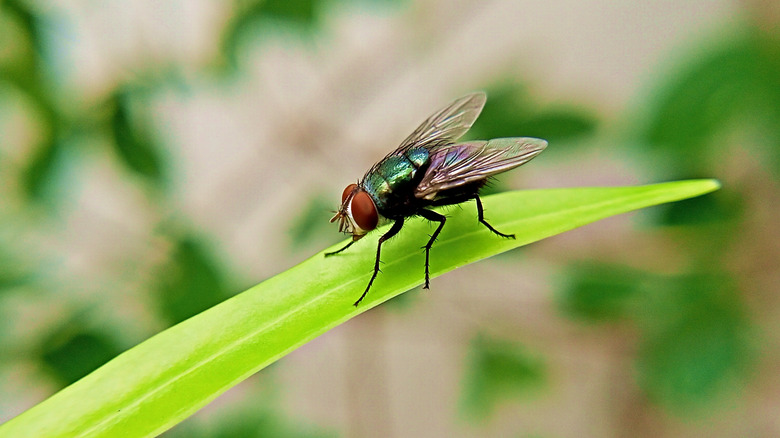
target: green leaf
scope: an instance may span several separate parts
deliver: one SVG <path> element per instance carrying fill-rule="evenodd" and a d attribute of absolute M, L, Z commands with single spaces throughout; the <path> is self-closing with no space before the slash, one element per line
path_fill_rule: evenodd
<path fill-rule="evenodd" d="M 222 412 L 209 415 L 207 419 L 199 418 L 195 421 L 189 421 L 181 424 L 165 433 L 164 438 L 253 438 L 272 437 L 295 438 L 328 438 L 339 436 L 326 430 L 310 425 L 304 419 L 298 418 L 290 419 L 277 409 L 273 407 L 258 406 L 258 403 L 247 400 L 251 403 L 233 403 L 238 406 L 221 407 Z"/>
<path fill-rule="evenodd" d="M 570 285 L 562 296 L 562 307 L 572 315 L 590 322 L 605 322 L 618 321 L 631 323 L 639 338 L 639 351 L 636 361 L 638 383 L 649 397 L 678 415 L 706 406 L 745 379 L 751 363 L 750 330 L 738 290 L 733 286 L 735 281 L 722 274 L 689 274 L 677 276 L 660 275 L 620 266 L 591 264 L 579 266 L 574 270 Z"/>
<path fill-rule="evenodd" d="M 371 291 L 359 307 L 352 306 L 371 276 L 377 238 L 386 227 L 359 242 L 343 254 L 325 258 L 322 252 L 294 267 L 226 301 L 157 335 L 124 353 L 89 375 L 0 427 L 0 437 L 37 436 L 120 436 L 133 437 L 159 434 L 190 415 L 233 386 L 324 332 L 421 283 L 424 254 L 419 248 L 432 228 L 425 220 L 410 220 L 404 231 L 384 246 L 382 272 Z M 494 226 L 505 232 L 517 234 L 517 239 L 500 239 L 478 224 L 472 202 L 461 209 L 449 209 L 447 223 L 431 254 L 431 272 L 434 277 L 469 263 L 614 215 L 653 205 L 697 196 L 718 189 L 719 183 L 714 180 L 691 180 L 636 187 L 555 189 L 511 192 L 485 197 L 483 201 Z"/>
<path fill-rule="evenodd" d="M 25 259 L 25 256 L 10 250 L 8 242 L 0 240 L 0 297 L 7 291 L 31 282 L 34 277 L 32 265 L 31 261 Z M 12 248 L 16 249 L 15 244 Z"/>
<path fill-rule="evenodd" d="M 291 247 L 296 250 L 304 247 L 314 241 L 318 236 L 322 236 L 324 232 L 327 228 L 333 229 L 328 221 L 333 215 L 333 204 L 321 193 L 315 193 L 309 199 L 304 208 L 299 212 L 298 216 L 292 219 L 287 233 L 290 239 Z M 335 240 L 330 240 L 330 244 Z"/>
<path fill-rule="evenodd" d="M 649 274 L 626 267 L 615 265 L 609 265 L 590 263 L 581 263 L 569 268 L 569 274 L 562 276 L 567 279 L 567 283 L 558 298 L 559 304 L 562 310 L 572 317 L 595 323 L 610 322 L 627 318 L 631 316 L 630 311 L 644 283 L 648 281 Z"/>
<path fill-rule="evenodd" d="M 776 136 L 780 115 L 780 52 L 776 41 L 752 35 L 733 40 L 723 47 L 709 52 L 702 56 L 697 53 L 691 56 L 692 61 L 655 92 L 658 97 L 657 105 L 648 116 L 649 122 L 642 139 L 665 156 L 682 171 L 689 174 L 705 169 L 706 158 L 723 147 L 729 148 L 731 144 L 722 140 L 723 132 L 733 121 L 759 123 Z"/>
<path fill-rule="evenodd" d="M 513 137 L 522 132 L 522 136 L 543 138 L 551 142 L 561 142 L 592 134 L 598 124 L 597 116 L 586 109 L 567 105 L 559 105 L 539 110 L 537 105 L 521 85 L 514 82 L 505 82 L 488 88 L 488 94 L 490 98 L 480 116 L 469 133 L 469 138 L 490 138 Z"/>
<path fill-rule="evenodd" d="M 319 2 L 315 0 L 267 0 L 259 3 L 262 14 L 266 16 L 300 23 L 306 26 L 312 26 L 315 22 L 316 17 L 315 12 L 316 7 Z"/>
<path fill-rule="evenodd" d="M 131 170 L 159 185 L 163 176 L 163 165 L 158 145 L 154 142 L 149 128 L 133 121 L 131 118 L 128 92 L 118 91 L 112 98 L 113 110 L 110 127 L 114 142 L 115 150 L 122 163 Z"/>
<path fill-rule="evenodd" d="M 21 26 L 23 39 L 35 48 L 35 52 L 39 57 L 44 51 L 44 45 L 41 29 L 45 26 L 42 26 L 41 19 L 34 10 L 29 7 L 26 2 L 17 0 L 5 0 L 2 6 L 2 12 L 15 18 Z"/>
<path fill-rule="evenodd" d="M 45 340 L 42 346 L 42 361 L 50 372 L 62 385 L 72 383 L 88 374 L 114 357 L 121 352 L 120 347 L 105 333 L 84 327 L 79 321 L 75 321 L 56 331 L 50 339 Z"/>
<path fill-rule="evenodd" d="M 532 394 L 542 387 L 545 382 L 545 367 L 544 362 L 538 355 L 528 351 L 525 347 L 517 343 L 505 340 L 493 339 L 484 335 L 480 335 L 472 342 L 468 370 L 464 384 L 463 405 L 464 410 L 472 416 L 479 419 L 483 419 L 492 413 L 496 404 L 502 399 L 525 395 Z"/>
<path fill-rule="evenodd" d="M 253 0 L 241 6 L 227 25 L 223 33 L 221 44 L 227 67 L 234 70 L 238 65 L 239 54 L 242 48 L 244 36 L 262 27 L 264 22 L 271 21 L 276 21 L 284 25 L 287 30 L 297 30 L 303 33 L 313 31 L 317 23 L 317 12 L 320 7 L 321 0 L 263 0 L 257 1 Z"/>
<path fill-rule="evenodd" d="M 524 136 L 543 138 L 549 141 L 562 141 L 572 139 L 578 137 L 592 134 L 595 130 L 598 123 L 595 116 L 582 109 L 571 107 L 559 107 L 543 111 L 529 118 L 517 126 Z"/>
<path fill-rule="evenodd" d="M 33 63 L 26 65 L 23 61 L 10 65 L 0 65 L 0 87 L 10 86 L 12 91 L 17 91 L 19 95 L 13 97 L 30 103 L 30 108 L 34 111 L 32 115 L 39 129 L 40 139 L 33 147 L 32 155 L 21 176 L 20 184 L 24 191 L 24 195 L 34 201 L 42 201 L 51 193 L 56 183 L 57 170 L 62 164 L 63 151 L 66 147 L 65 134 L 67 123 L 62 114 L 58 111 L 51 93 L 44 82 L 40 80 L 40 72 L 34 67 Z"/>
<path fill-rule="evenodd" d="M 741 218 L 745 210 L 744 200 L 739 193 L 724 190 L 712 196 L 695 198 L 659 207 L 657 220 L 659 224 L 670 226 L 683 226 L 702 225 L 710 223 L 737 220 Z"/>
<path fill-rule="evenodd" d="M 655 303 L 648 302 L 643 306 L 646 310 L 645 321 L 639 328 L 643 332 L 637 365 L 639 383 L 651 398 L 678 413 L 703 407 L 721 395 L 731 393 L 723 389 L 737 389 L 738 377 L 745 377 L 751 362 L 750 330 L 739 295 L 731 280 L 720 275 L 692 275 L 671 280 L 655 291 Z"/>
<path fill-rule="evenodd" d="M 157 273 L 158 282 L 154 297 L 157 301 L 158 308 L 168 322 L 172 325 L 184 320 L 218 303 L 229 296 L 226 286 L 226 282 L 222 273 L 208 248 L 197 238 L 190 236 L 185 236 L 177 240 L 169 260 L 160 267 Z"/>
<path fill-rule="evenodd" d="M 36 200 L 43 200 L 52 189 L 56 178 L 57 170 L 64 147 L 64 144 L 57 138 L 53 136 L 49 136 L 38 148 L 22 174 L 22 184 L 25 190 L 25 194 L 31 199 Z"/>

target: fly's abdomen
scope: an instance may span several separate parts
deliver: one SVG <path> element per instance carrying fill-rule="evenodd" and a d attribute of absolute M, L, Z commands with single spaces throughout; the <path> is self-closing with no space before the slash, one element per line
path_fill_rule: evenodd
<path fill-rule="evenodd" d="M 429 162 L 429 151 L 424 148 L 412 148 L 401 154 L 388 156 L 379 163 L 364 176 L 361 186 L 373 199 L 379 211 L 385 216 L 393 216 L 392 210 L 408 203 L 409 198 L 414 196 L 414 190 Z"/>

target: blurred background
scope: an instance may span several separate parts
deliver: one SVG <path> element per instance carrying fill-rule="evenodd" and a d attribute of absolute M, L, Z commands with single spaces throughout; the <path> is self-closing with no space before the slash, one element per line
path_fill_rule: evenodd
<path fill-rule="evenodd" d="M 471 90 L 487 90 L 488 104 L 469 137 L 533 136 L 548 139 L 551 146 L 528 166 L 502 176 L 491 190 L 649 183 L 712 176 L 725 185 L 718 193 L 605 220 L 433 279 L 431 290 L 409 292 L 323 335 L 233 389 L 164 435 L 168 437 L 328 436 L 533 437 L 769 437 L 780 436 L 780 143 L 780 3 L 768 0 L 606 1 L 479 1 L 307 0 L 165 1 L 4 0 L 0 2 L 0 422 L 8 420 L 146 338 L 300 262 L 344 237 L 328 221 L 343 189 L 400 142 L 432 112 Z"/>

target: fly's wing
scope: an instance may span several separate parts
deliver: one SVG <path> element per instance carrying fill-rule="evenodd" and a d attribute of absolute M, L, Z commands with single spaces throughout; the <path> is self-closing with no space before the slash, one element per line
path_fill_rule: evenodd
<path fill-rule="evenodd" d="M 453 143 L 469 130 L 481 112 L 486 102 L 486 95 L 482 92 L 476 92 L 459 98 L 427 119 L 408 137 L 402 143 L 394 152 L 398 153 L 414 147 L 431 147 L 436 145 L 449 144 Z"/>
<path fill-rule="evenodd" d="M 503 138 L 486 141 L 478 141 L 455 144 L 434 148 L 431 152 L 431 163 L 415 191 L 416 198 L 433 200 L 439 192 L 484 179 L 517 167 L 529 161 L 543 151 L 548 144 L 545 140 L 530 138 Z"/>

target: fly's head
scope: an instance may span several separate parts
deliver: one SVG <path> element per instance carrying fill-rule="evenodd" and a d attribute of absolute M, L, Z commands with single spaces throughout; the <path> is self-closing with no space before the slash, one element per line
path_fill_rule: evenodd
<path fill-rule="evenodd" d="M 356 184 L 350 184 L 345 189 L 342 195 L 342 202 L 340 208 L 329 222 L 339 221 L 339 231 L 342 232 L 352 234 L 353 241 L 358 240 L 370 231 L 374 230 L 377 226 L 379 222 L 379 216 L 377 208 L 372 198 L 366 191 Z"/>

